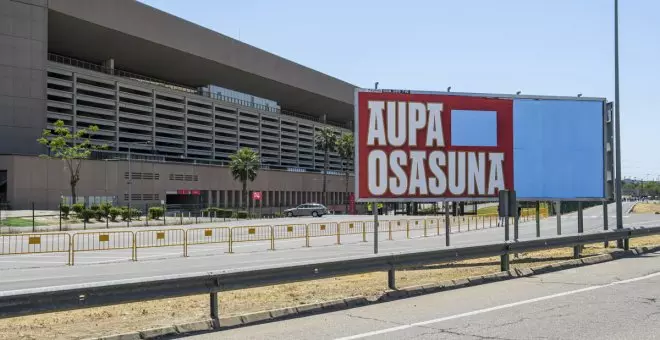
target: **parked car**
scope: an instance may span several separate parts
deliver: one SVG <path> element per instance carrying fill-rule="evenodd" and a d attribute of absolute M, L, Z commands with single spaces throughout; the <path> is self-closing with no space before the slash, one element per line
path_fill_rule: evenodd
<path fill-rule="evenodd" d="M 284 212 L 285 216 L 289 217 L 300 216 L 307 216 L 320 217 L 329 213 L 328 208 L 321 204 L 315 203 L 305 203 L 307 204 L 302 204 L 294 208 L 285 210 Z"/>

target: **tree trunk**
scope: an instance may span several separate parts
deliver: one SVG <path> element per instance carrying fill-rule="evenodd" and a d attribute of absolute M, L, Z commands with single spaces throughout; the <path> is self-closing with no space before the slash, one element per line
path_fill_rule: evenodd
<path fill-rule="evenodd" d="M 323 195 L 323 203 L 327 208 L 327 173 L 329 164 L 329 151 L 326 147 L 324 161 L 323 186 L 322 189 Z"/>
<path fill-rule="evenodd" d="M 77 181 L 73 180 L 75 179 L 73 177 L 70 182 L 71 191 L 72 201 L 72 205 L 77 203 L 76 198 L 77 200 L 76 189 Z"/>
<path fill-rule="evenodd" d="M 345 167 L 345 199 L 345 212 L 348 216 L 349 210 L 349 196 L 348 192 L 349 186 L 348 182 L 349 180 L 349 174 L 348 161 L 346 160 L 344 165 Z"/>
<path fill-rule="evenodd" d="M 242 187 L 243 193 L 245 200 L 245 211 L 248 211 L 248 206 L 249 202 L 247 188 L 247 180 L 245 180 L 244 182 L 243 180 Z"/>

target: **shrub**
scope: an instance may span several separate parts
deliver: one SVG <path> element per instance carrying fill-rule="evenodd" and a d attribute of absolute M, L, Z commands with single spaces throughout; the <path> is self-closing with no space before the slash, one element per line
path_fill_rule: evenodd
<path fill-rule="evenodd" d="M 80 216 L 83 211 L 85 208 L 83 204 L 81 203 L 76 203 L 78 204 L 73 204 L 71 207 L 71 209 L 75 212 L 77 216 Z"/>
<path fill-rule="evenodd" d="M 164 215 L 164 211 L 162 207 L 150 207 L 148 211 L 149 217 L 151 219 L 158 219 Z"/>
<path fill-rule="evenodd" d="M 222 210 L 221 213 L 222 211 L 222 216 L 219 216 L 217 217 L 230 218 L 233 216 L 233 211 L 231 210 Z"/>
<path fill-rule="evenodd" d="M 236 213 L 236 217 L 239 219 L 247 219 L 249 215 L 247 211 L 239 211 Z"/>
<path fill-rule="evenodd" d="M 112 208 L 112 204 L 108 203 L 103 203 L 99 206 L 99 210 L 102 212 L 102 216 L 105 218 L 106 218 L 110 215 L 110 211 Z"/>
<path fill-rule="evenodd" d="M 95 216 L 95 211 L 94 211 L 90 209 L 83 209 L 79 215 L 84 221 L 85 222 L 89 222 L 90 219 Z"/>
<path fill-rule="evenodd" d="M 139 219 L 142 214 L 138 209 L 132 208 L 130 211 L 131 219 Z M 129 211 L 128 207 L 122 207 L 121 210 L 121 216 L 123 221 L 125 221 L 129 219 Z"/>
<path fill-rule="evenodd" d="M 95 205 L 91 205 L 90 208 L 90 210 L 94 211 L 98 211 L 99 209 L 99 205 L 93 204 Z"/>
<path fill-rule="evenodd" d="M 111 220 L 111 221 L 115 222 L 117 217 L 120 215 L 121 215 L 122 210 L 119 208 L 115 207 L 111 207 L 108 214 Z"/>
<path fill-rule="evenodd" d="M 71 207 L 67 205 L 61 205 L 60 208 L 61 216 L 66 219 L 69 215 Z"/>
<path fill-rule="evenodd" d="M 91 210 L 94 212 L 94 216 L 97 221 L 103 221 L 104 216 L 105 218 L 103 211 L 99 209 L 100 210 Z"/>

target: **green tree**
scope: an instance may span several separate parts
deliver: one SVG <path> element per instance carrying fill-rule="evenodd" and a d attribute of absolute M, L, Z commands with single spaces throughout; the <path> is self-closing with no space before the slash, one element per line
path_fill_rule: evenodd
<path fill-rule="evenodd" d="M 105 149 L 107 145 L 95 145 L 90 142 L 90 138 L 99 128 L 94 125 L 72 132 L 65 126 L 63 120 L 59 120 L 55 122 L 53 130 L 45 129 L 42 133 L 42 137 L 36 141 L 50 149 L 49 155 L 41 155 L 45 158 L 56 159 L 60 159 L 64 161 L 69 171 L 70 177 L 69 183 L 71 190 L 72 202 L 76 204 L 76 186 L 80 179 L 80 171 L 83 160 L 88 159 L 93 150 Z"/>
<path fill-rule="evenodd" d="M 315 142 L 316 148 L 324 152 L 324 161 L 323 184 L 322 188 L 323 196 L 323 204 L 327 206 L 327 175 L 329 164 L 329 154 L 336 150 L 337 134 L 335 130 L 329 127 L 325 127 L 316 132 L 315 138 Z"/>
<path fill-rule="evenodd" d="M 230 161 L 229 165 L 231 173 L 234 179 L 240 181 L 242 185 L 243 194 L 245 198 L 246 208 L 249 201 L 247 187 L 248 181 L 252 182 L 256 179 L 260 164 L 259 156 L 257 152 L 250 148 L 245 147 L 236 151 L 236 153 L 230 156 Z"/>
<path fill-rule="evenodd" d="M 347 199 L 349 191 L 349 174 L 350 164 L 353 160 L 354 156 L 354 138 L 353 134 L 348 133 L 341 136 L 336 142 L 336 149 L 339 155 L 342 160 L 342 166 L 345 172 L 345 210 L 348 214 L 348 201 Z"/>

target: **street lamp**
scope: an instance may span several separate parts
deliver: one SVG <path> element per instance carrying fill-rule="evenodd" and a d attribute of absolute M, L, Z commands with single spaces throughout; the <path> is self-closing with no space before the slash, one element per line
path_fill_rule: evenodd
<path fill-rule="evenodd" d="M 150 145 L 153 143 L 150 141 L 145 141 L 147 142 L 128 143 L 128 171 L 129 175 L 128 184 L 128 218 L 127 222 L 129 225 L 132 218 L 132 182 L 131 149 L 132 145 Z"/>

